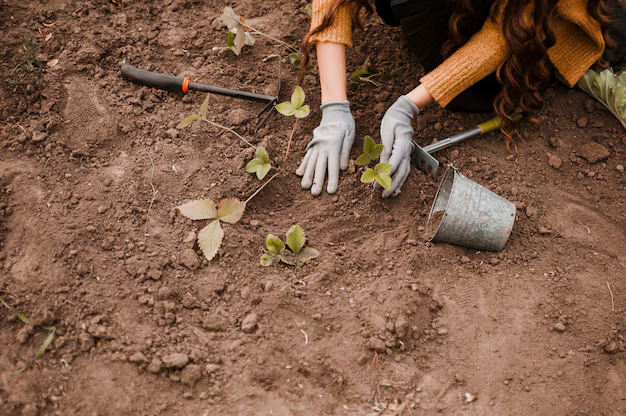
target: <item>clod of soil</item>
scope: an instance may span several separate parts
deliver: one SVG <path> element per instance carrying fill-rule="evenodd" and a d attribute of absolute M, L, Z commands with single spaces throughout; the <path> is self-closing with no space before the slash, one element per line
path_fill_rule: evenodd
<path fill-rule="evenodd" d="M 437 211 L 433 212 L 424 232 L 424 235 L 427 242 L 433 239 L 437 232 L 441 222 L 445 215 L 445 211 Z"/>
<path fill-rule="evenodd" d="M 594 142 L 590 142 L 585 144 L 580 148 L 579 155 L 585 159 L 591 164 L 592 164 L 608 159 L 610 155 L 609 151 L 602 145 L 598 143 Z"/>

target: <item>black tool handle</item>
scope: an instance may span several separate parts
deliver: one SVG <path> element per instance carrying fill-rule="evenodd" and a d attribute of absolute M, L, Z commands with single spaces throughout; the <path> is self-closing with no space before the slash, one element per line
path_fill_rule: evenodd
<path fill-rule="evenodd" d="M 158 73 L 136 68 L 124 61 L 122 64 L 121 71 L 123 77 L 137 84 L 168 91 L 177 92 L 187 92 L 183 87 L 186 78 L 181 76 L 176 76 Z"/>
<path fill-rule="evenodd" d="M 190 82 L 189 78 L 181 76 L 176 76 L 158 73 L 136 68 L 124 61 L 122 64 L 121 72 L 123 77 L 137 84 L 159 89 L 175 92 L 186 92 L 190 89 L 237 98 L 258 102 L 269 103 L 277 100 L 277 97 L 219 87 L 194 82 Z"/>

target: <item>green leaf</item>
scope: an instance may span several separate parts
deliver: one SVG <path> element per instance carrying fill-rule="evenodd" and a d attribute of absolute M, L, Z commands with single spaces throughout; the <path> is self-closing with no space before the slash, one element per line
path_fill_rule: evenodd
<path fill-rule="evenodd" d="M 39 350 L 35 356 L 35 359 L 42 357 L 49 345 L 52 341 L 54 337 L 56 331 L 56 327 L 45 327 L 43 328 L 50 331 L 48 335 L 41 346 Z"/>
<path fill-rule="evenodd" d="M 373 182 L 376 178 L 376 174 L 374 170 L 372 169 L 368 169 L 362 174 L 361 178 L 361 182 L 364 183 L 369 183 Z"/>
<path fill-rule="evenodd" d="M 258 171 L 264 164 L 260 159 L 254 158 L 247 164 L 245 170 L 249 173 L 257 173 Z"/>
<path fill-rule="evenodd" d="M 269 157 L 264 147 L 260 146 L 256 149 L 255 156 L 255 157 L 261 161 L 265 164 L 268 163 L 269 159 Z"/>
<path fill-rule="evenodd" d="M 371 159 L 368 154 L 364 153 L 358 157 L 355 163 L 357 165 L 368 165 L 371 161 Z"/>
<path fill-rule="evenodd" d="M 270 252 L 269 253 L 265 253 L 261 256 L 260 260 L 260 264 L 265 267 L 272 266 L 279 259 L 278 254 Z"/>
<path fill-rule="evenodd" d="M 218 219 L 216 219 L 200 231 L 198 235 L 198 244 L 205 256 L 209 261 L 213 259 L 217 253 L 221 244 L 224 234 L 223 230 Z"/>
<path fill-rule="evenodd" d="M 298 254 L 303 247 L 305 243 L 306 239 L 305 234 L 302 228 L 297 224 L 292 226 L 286 234 L 286 239 L 287 245 L 294 254 Z"/>
<path fill-rule="evenodd" d="M 623 73 L 617 77 L 610 68 L 598 73 L 593 70 L 588 70 L 579 81 L 577 85 L 586 92 L 591 95 L 604 105 L 620 122 L 626 130 L 626 77 Z"/>
<path fill-rule="evenodd" d="M 368 154 L 375 151 L 376 145 L 375 141 L 368 135 L 365 137 L 364 146 L 364 153 Z"/>
<path fill-rule="evenodd" d="M 264 164 L 256 171 L 257 178 L 260 180 L 264 179 L 271 169 L 271 165 L 268 163 Z"/>
<path fill-rule="evenodd" d="M 302 107 L 305 98 L 305 94 L 301 87 L 297 86 L 292 94 L 291 101 L 295 108 L 297 109 L 301 107 Z"/>
<path fill-rule="evenodd" d="M 236 55 L 239 55 L 239 52 L 235 46 L 235 33 L 230 31 L 228 33 L 227 45 L 229 49 L 233 51 Z"/>
<path fill-rule="evenodd" d="M 298 264 L 298 260 L 297 255 L 287 250 L 284 250 L 278 254 L 280 261 L 281 261 L 286 264 L 290 265 L 295 266 Z"/>
<path fill-rule="evenodd" d="M 375 166 L 374 170 L 377 175 L 382 175 L 384 174 L 388 175 L 390 174 L 392 169 L 392 165 L 388 163 L 379 163 Z"/>
<path fill-rule="evenodd" d="M 293 52 L 288 55 L 290 62 L 290 63 L 294 69 L 300 69 L 302 57 L 302 55 L 300 51 L 296 52 Z"/>
<path fill-rule="evenodd" d="M 295 106 L 290 102 L 284 102 L 279 104 L 275 107 L 277 111 L 285 116 L 293 116 L 296 110 Z"/>
<path fill-rule="evenodd" d="M 197 114 L 194 114 L 186 118 L 175 127 L 178 129 L 182 129 L 188 126 L 193 123 L 193 122 L 201 119 L 201 116 Z"/>
<path fill-rule="evenodd" d="M 227 223 L 233 224 L 239 221 L 243 214 L 244 213 L 246 204 L 243 202 L 235 198 L 226 198 L 221 201 L 218 207 L 217 215 L 219 219 Z"/>
<path fill-rule="evenodd" d="M 300 263 L 301 263 L 305 264 L 310 262 L 316 258 L 319 257 L 320 253 L 318 250 L 308 247 L 306 247 L 300 251 L 297 256 L 299 264 Z"/>
<path fill-rule="evenodd" d="M 245 44 L 246 38 L 244 26 L 240 25 L 236 28 L 232 30 L 236 30 L 235 34 L 234 45 L 236 55 L 239 55 Z"/>
<path fill-rule="evenodd" d="M 303 118 L 307 117 L 310 113 L 310 109 L 309 105 L 305 105 L 295 110 L 295 117 L 298 118 Z"/>
<path fill-rule="evenodd" d="M 230 7 L 225 7 L 223 15 L 221 17 L 222 22 L 227 26 L 229 30 L 235 28 L 239 25 L 241 25 L 241 17 L 235 13 L 233 9 Z"/>
<path fill-rule="evenodd" d="M 177 207 L 180 211 L 182 215 L 192 220 L 197 220 L 212 219 L 217 218 L 218 214 L 215 203 L 212 200 L 206 199 L 202 200 L 194 200 Z"/>
<path fill-rule="evenodd" d="M 246 30 L 245 35 L 245 45 L 250 46 L 254 46 L 256 42 L 255 38 L 248 32 Z"/>
<path fill-rule="evenodd" d="M 5 302 L 5 301 L 0 299 L 0 303 L 1 303 L 23 322 L 29 326 L 30 322 L 28 318 L 24 315 L 16 310 Z"/>
<path fill-rule="evenodd" d="M 369 74 L 367 70 L 362 69 L 358 69 L 352 73 L 352 80 L 357 81 L 357 82 L 361 81 L 361 76 Z"/>
<path fill-rule="evenodd" d="M 363 70 L 368 71 L 370 62 L 370 56 L 368 56 L 364 62 L 363 66 Z"/>
<path fill-rule="evenodd" d="M 206 115 L 209 99 L 209 95 L 208 93 L 200 108 L 200 112 L 199 114 L 203 117 L 207 116 Z"/>
<path fill-rule="evenodd" d="M 309 17 L 312 17 L 312 3 L 308 3 L 304 6 L 306 12 Z"/>
<path fill-rule="evenodd" d="M 387 190 L 390 190 L 392 183 L 391 177 L 387 174 L 377 174 L 375 178 L 378 183 L 384 188 Z"/>
<path fill-rule="evenodd" d="M 375 160 L 379 158 L 382 152 L 384 147 L 383 144 L 377 144 L 374 149 L 374 151 L 370 152 L 369 155 L 372 160 Z"/>
<path fill-rule="evenodd" d="M 285 249 L 285 245 L 280 238 L 272 234 L 269 234 L 266 239 L 266 246 L 269 251 L 274 253 L 278 253 L 284 250 Z"/>

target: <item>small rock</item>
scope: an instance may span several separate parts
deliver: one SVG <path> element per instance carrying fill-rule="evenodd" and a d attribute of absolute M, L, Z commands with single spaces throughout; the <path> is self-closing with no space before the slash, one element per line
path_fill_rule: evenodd
<path fill-rule="evenodd" d="M 215 373 L 221 369 L 220 365 L 212 363 L 208 363 L 205 368 L 205 372 L 208 374 L 212 374 Z"/>
<path fill-rule="evenodd" d="M 263 288 L 264 290 L 264 292 L 270 292 L 272 290 L 273 286 L 273 281 L 271 280 L 267 280 L 269 281 L 266 281 Z"/>
<path fill-rule="evenodd" d="M 179 130 L 175 129 L 176 128 L 172 128 L 166 131 L 167 135 L 168 135 L 173 139 L 174 139 L 178 138 L 179 134 Z"/>
<path fill-rule="evenodd" d="M 181 262 L 190 270 L 196 270 L 200 266 L 200 262 L 199 258 L 193 249 L 185 249 L 181 255 Z"/>
<path fill-rule="evenodd" d="M 526 216 L 527 214 L 528 218 L 533 219 L 538 215 L 538 208 L 537 208 L 533 206 L 527 206 L 525 212 L 526 210 Z"/>
<path fill-rule="evenodd" d="M 586 127 L 588 123 L 588 119 L 585 117 L 583 117 L 578 119 L 577 124 L 579 128 L 584 128 Z"/>
<path fill-rule="evenodd" d="M 45 140 L 48 136 L 48 134 L 44 132 L 36 131 L 34 133 L 33 131 L 32 140 L 34 142 L 40 142 Z"/>
<path fill-rule="evenodd" d="M 192 387 L 201 379 L 202 375 L 202 370 L 200 366 L 195 364 L 190 364 L 184 368 L 181 374 L 181 380 L 182 384 Z"/>
<path fill-rule="evenodd" d="M 187 309 L 192 309 L 197 308 L 200 306 L 198 300 L 192 295 L 186 292 L 183 296 L 182 302 L 181 302 L 183 307 Z"/>
<path fill-rule="evenodd" d="M 189 363 L 189 359 L 188 355 L 181 353 L 176 353 L 162 357 L 162 361 L 165 367 L 169 369 L 181 369 L 185 367 Z"/>
<path fill-rule="evenodd" d="M 543 235 L 552 234 L 552 230 L 549 229 L 545 227 L 540 226 L 538 229 L 538 232 Z"/>
<path fill-rule="evenodd" d="M 625 170 L 623 165 L 617 165 L 616 168 L 616 170 L 622 173 L 625 171 L 623 170 Z"/>
<path fill-rule="evenodd" d="M 463 383 L 465 381 L 463 376 L 462 375 L 457 373 L 455 376 L 456 381 L 459 383 Z"/>
<path fill-rule="evenodd" d="M 604 121 L 600 120 L 597 120 L 592 123 L 593 128 L 594 127 L 597 128 L 601 128 L 605 126 L 605 125 Z"/>
<path fill-rule="evenodd" d="M 554 168 L 557 169 L 559 169 L 560 168 L 562 164 L 562 160 L 557 156 L 556 155 L 552 155 L 549 159 L 549 165 Z"/>
<path fill-rule="evenodd" d="M 440 329 L 436 332 L 440 335 L 446 335 L 448 334 L 448 330 L 444 328 Z"/>
<path fill-rule="evenodd" d="M 245 300 L 246 299 L 250 296 L 250 291 L 249 287 L 243 287 L 240 292 L 241 298 Z"/>
<path fill-rule="evenodd" d="M 409 321 L 406 315 L 404 314 L 400 314 L 396 320 L 394 326 L 395 332 L 398 338 L 404 338 L 407 334 L 409 327 Z"/>
<path fill-rule="evenodd" d="M 262 223 L 258 220 L 251 220 L 249 224 L 250 224 L 250 226 L 255 228 L 260 226 L 261 224 Z"/>
<path fill-rule="evenodd" d="M 156 281 L 160 280 L 162 276 L 162 272 L 159 270 L 154 269 L 150 269 L 147 273 L 147 277 L 152 280 Z"/>
<path fill-rule="evenodd" d="M 588 114 L 589 113 L 593 113 L 595 110 L 595 104 L 594 100 L 590 99 L 586 99 L 584 102 L 584 107 Z"/>
<path fill-rule="evenodd" d="M 150 373 L 156 374 L 160 372 L 162 368 L 163 364 L 161 360 L 160 359 L 155 357 L 148 366 L 147 369 Z"/>
<path fill-rule="evenodd" d="M 183 243 L 190 243 L 195 241 L 196 239 L 196 234 L 194 231 L 190 231 L 188 235 L 184 238 Z"/>
<path fill-rule="evenodd" d="M 243 321 L 241 325 L 241 327 L 242 331 L 246 333 L 250 333 L 254 331 L 254 330 L 257 326 L 258 318 L 257 314 L 253 312 L 248 315 Z"/>
<path fill-rule="evenodd" d="M 459 150 L 455 149 L 450 152 L 450 159 L 456 159 L 459 155 Z"/>
<path fill-rule="evenodd" d="M 561 322 L 557 322 L 553 327 L 553 330 L 560 332 L 565 332 L 566 328 L 565 324 Z"/>
<path fill-rule="evenodd" d="M 617 343 L 613 341 L 611 341 L 604 346 L 604 351 L 609 354 L 615 354 L 618 350 L 619 349 Z"/>
<path fill-rule="evenodd" d="M 150 303 L 154 304 L 154 301 L 153 296 L 147 294 L 145 295 L 139 296 L 138 301 L 140 304 L 144 304 L 149 305 Z"/>
<path fill-rule="evenodd" d="M 87 333 L 81 333 L 79 336 L 80 343 L 80 347 L 81 351 L 86 352 L 90 350 L 95 344 L 95 342 L 93 336 Z"/>
<path fill-rule="evenodd" d="M 467 256 L 461 256 L 460 261 L 463 265 L 464 264 L 470 263 L 471 259 Z"/>
<path fill-rule="evenodd" d="M 374 337 L 371 337 L 368 341 L 367 348 L 372 351 L 379 353 L 384 353 L 386 350 L 386 346 L 384 342 L 378 338 Z"/>
<path fill-rule="evenodd" d="M 509 155 L 508 155 L 504 158 L 508 161 L 511 161 L 515 159 L 515 155 L 511 154 Z"/>
<path fill-rule="evenodd" d="M 98 214 L 102 214 L 106 212 L 108 209 L 108 207 L 104 205 L 101 205 L 97 207 L 97 212 Z"/>
<path fill-rule="evenodd" d="M 26 325 L 19 330 L 17 335 L 17 339 L 20 344 L 24 344 L 28 339 L 30 336 L 34 331 L 34 327 L 31 325 Z"/>
<path fill-rule="evenodd" d="M 348 167 L 347 169 L 348 173 L 352 173 L 351 174 L 355 173 L 356 169 L 355 160 L 351 159 L 350 159 L 348 163 Z"/>
<path fill-rule="evenodd" d="M 140 352 L 136 352 L 129 357 L 129 362 L 134 363 L 140 365 L 142 365 L 148 361 L 144 354 Z"/>
<path fill-rule="evenodd" d="M 582 146 L 580 150 L 579 154 L 591 164 L 596 163 L 600 161 L 608 159 L 610 155 L 609 151 L 602 145 L 593 141 Z"/>

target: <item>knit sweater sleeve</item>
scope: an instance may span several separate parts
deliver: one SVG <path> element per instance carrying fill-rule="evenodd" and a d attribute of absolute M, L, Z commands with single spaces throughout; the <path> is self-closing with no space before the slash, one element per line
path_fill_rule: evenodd
<path fill-rule="evenodd" d="M 351 32 L 352 28 L 352 10 L 351 6 L 342 6 L 339 10 L 335 19 L 328 28 L 312 37 L 312 42 L 316 43 L 321 42 L 325 42 L 343 44 L 349 47 L 352 46 Z M 311 28 L 312 30 L 320 26 L 328 9 L 337 1 L 335 0 L 312 0 L 312 15 Z"/>
<path fill-rule="evenodd" d="M 421 82 L 438 103 L 443 107 L 447 105 L 459 94 L 496 70 L 499 65 L 505 60 L 508 55 L 509 50 L 503 35 L 492 19 L 487 19 L 482 29 L 477 33 L 464 45 L 432 71 L 421 78 Z"/>

